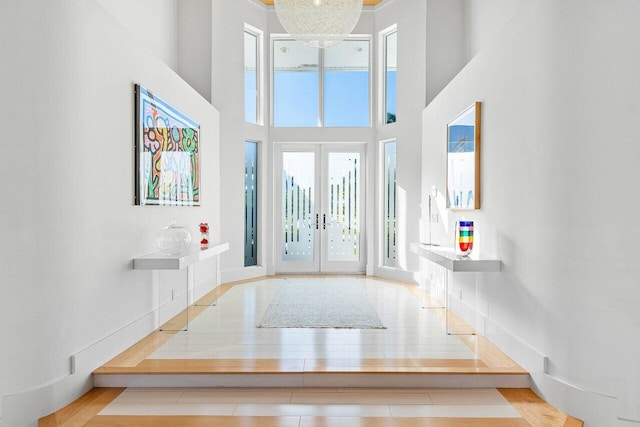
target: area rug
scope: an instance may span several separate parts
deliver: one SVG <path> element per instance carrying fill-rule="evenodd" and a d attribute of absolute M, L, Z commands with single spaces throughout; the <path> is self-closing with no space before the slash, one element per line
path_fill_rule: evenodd
<path fill-rule="evenodd" d="M 287 278 L 283 283 L 268 307 L 258 328 L 341 328 L 364 329 L 386 329 L 379 317 L 367 294 L 365 283 L 364 279 L 352 278 Z"/>

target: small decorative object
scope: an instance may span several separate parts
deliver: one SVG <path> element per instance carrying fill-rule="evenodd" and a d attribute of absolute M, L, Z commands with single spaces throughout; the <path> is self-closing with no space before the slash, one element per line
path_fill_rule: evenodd
<path fill-rule="evenodd" d="M 185 228 L 176 224 L 176 220 L 174 218 L 171 225 L 163 228 L 157 233 L 156 242 L 158 247 L 161 252 L 171 255 L 178 255 L 188 250 L 191 244 L 192 237 L 188 230 Z"/>
<path fill-rule="evenodd" d="M 208 248 L 209 240 L 209 227 L 208 223 L 200 223 L 199 227 L 201 235 L 201 239 L 200 243 L 201 247 L 203 250 Z"/>
<path fill-rule="evenodd" d="M 451 121 L 447 127 L 447 207 L 451 209 L 480 209 L 480 148 L 481 102 L 476 102 Z"/>
<path fill-rule="evenodd" d="M 460 221 L 456 223 L 456 240 L 455 245 L 456 253 L 461 256 L 468 256 L 471 252 L 473 248 L 473 243 L 474 225 L 473 221 Z"/>

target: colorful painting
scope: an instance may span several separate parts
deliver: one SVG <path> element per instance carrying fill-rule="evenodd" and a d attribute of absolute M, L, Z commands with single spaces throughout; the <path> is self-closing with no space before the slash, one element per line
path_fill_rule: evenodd
<path fill-rule="evenodd" d="M 141 85 L 135 85 L 136 101 L 136 205 L 196 206 L 200 204 L 199 125 Z"/>
<path fill-rule="evenodd" d="M 476 102 L 448 124 L 447 131 L 447 206 L 452 209 L 480 209 L 480 203 L 480 108 L 481 104 Z"/>

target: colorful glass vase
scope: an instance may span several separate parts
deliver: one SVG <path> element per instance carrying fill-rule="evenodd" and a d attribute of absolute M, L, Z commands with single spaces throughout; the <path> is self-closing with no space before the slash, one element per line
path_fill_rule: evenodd
<path fill-rule="evenodd" d="M 474 225 L 473 221 L 460 221 L 456 223 L 456 251 L 458 255 L 463 256 L 467 256 L 471 253 L 473 248 L 474 232 Z"/>

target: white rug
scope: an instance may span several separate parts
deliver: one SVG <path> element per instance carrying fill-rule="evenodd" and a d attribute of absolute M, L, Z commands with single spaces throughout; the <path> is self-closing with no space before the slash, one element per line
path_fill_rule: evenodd
<path fill-rule="evenodd" d="M 262 328 L 341 328 L 364 329 L 386 329 L 379 317 L 367 294 L 364 280 L 355 278 L 345 278 L 317 279 L 313 278 L 295 279 L 284 279 L 283 284 L 271 302 L 264 315 L 261 322 L 257 327 Z"/>

